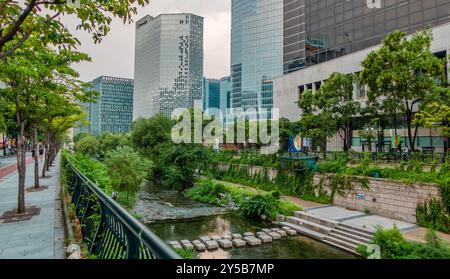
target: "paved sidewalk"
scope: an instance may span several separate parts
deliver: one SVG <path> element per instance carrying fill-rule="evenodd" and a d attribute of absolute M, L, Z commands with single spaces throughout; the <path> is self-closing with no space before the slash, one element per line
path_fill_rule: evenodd
<path fill-rule="evenodd" d="M 0 221 L 0 259 L 60 259 L 64 258 L 64 229 L 62 221 L 62 215 L 60 197 L 59 193 L 60 189 L 59 181 L 60 175 L 59 155 L 48 174 L 52 177 L 40 180 L 42 186 L 48 186 L 49 188 L 40 192 L 25 192 L 26 206 L 36 206 L 41 208 L 40 215 L 34 217 L 29 221 L 25 221 L 5 224 Z M 18 176 L 17 171 L 0 182 L 0 216 L 5 212 L 17 207 L 17 193 Z M 34 185 L 34 163 L 27 167 L 27 171 L 25 187 L 28 188 Z"/>

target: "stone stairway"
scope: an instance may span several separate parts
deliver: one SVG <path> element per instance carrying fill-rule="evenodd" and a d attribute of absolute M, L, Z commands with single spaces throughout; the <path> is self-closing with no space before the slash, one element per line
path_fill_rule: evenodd
<path fill-rule="evenodd" d="M 298 211 L 294 213 L 294 216 L 285 218 L 286 221 L 278 222 L 279 225 L 289 227 L 299 233 L 316 239 L 333 246 L 352 253 L 357 254 L 357 246 L 365 244 L 370 244 L 373 236 L 373 233 L 363 229 L 347 225 L 340 222 L 313 215 L 307 212 Z"/>

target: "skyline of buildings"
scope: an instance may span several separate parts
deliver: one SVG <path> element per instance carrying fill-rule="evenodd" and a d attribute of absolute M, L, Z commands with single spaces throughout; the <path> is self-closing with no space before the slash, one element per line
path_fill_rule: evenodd
<path fill-rule="evenodd" d="M 220 79 L 210 79 L 203 74 L 203 18 L 190 14 L 165 14 L 155 17 L 147 16 L 136 22 L 136 50 L 135 97 L 133 119 L 140 117 L 150 117 L 159 111 L 168 116 L 176 108 L 192 107 L 196 104 L 204 108 L 219 108 L 225 116 L 229 108 L 279 108 L 281 116 L 296 122 L 302 114 L 297 105 L 302 93 L 307 90 L 317 91 L 333 72 L 356 73 L 360 71 L 363 58 L 373 49 L 379 45 L 387 34 L 395 30 L 401 30 L 410 34 L 426 27 L 433 27 L 434 37 L 432 48 L 436 55 L 440 57 L 450 54 L 450 15 L 450 0 L 410 1 L 396 0 L 383 1 L 382 8 L 368 8 L 366 1 L 320 0 L 231 0 L 232 6 L 230 76 Z M 438 138 L 437 134 L 421 129 L 418 136 L 418 145 L 433 144 L 433 138 Z M 355 83 L 354 99 L 364 102 L 366 96 L 366 88 Z M 354 125 L 352 144 L 357 148 L 361 148 L 361 139 L 357 134 L 361 121 L 357 120 Z M 339 149 L 338 139 L 330 139 L 335 148 Z"/>
<path fill-rule="evenodd" d="M 146 16 L 136 22 L 135 63 L 135 80 L 133 120 L 143 117 L 149 118 L 160 112 L 169 117 L 176 108 L 189 108 L 195 105 L 201 105 L 202 95 L 203 67 L 203 17 L 187 13 L 178 14 L 162 14 L 156 17 Z"/>

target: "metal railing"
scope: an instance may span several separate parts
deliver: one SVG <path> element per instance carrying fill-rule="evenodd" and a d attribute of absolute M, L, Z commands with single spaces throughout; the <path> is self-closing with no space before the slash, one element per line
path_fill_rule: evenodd
<path fill-rule="evenodd" d="M 75 207 L 75 213 L 80 223 L 84 243 L 86 243 L 90 254 L 99 259 L 182 259 L 179 255 L 163 241 L 145 226 L 137 220 L 125 209 L 107 195 L 75 167 L 68 159 L 64 161 L 68 189 L 72 199 L 72 203 Z"/>

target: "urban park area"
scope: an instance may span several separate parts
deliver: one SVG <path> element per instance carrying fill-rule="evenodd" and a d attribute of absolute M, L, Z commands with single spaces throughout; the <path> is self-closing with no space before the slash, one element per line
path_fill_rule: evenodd
<path fill-rule="evenodd" d="M 154 112 L 155 104 L 134 99 L 134 109 L 145 107 L 152 115 L 136 115 L 126 109 L 123 100 L 113 102 L 104 97 L 110 91 L 132 92 L 129 81 L 102 77 L 92 84 L 81 81 L 73 65 L 91 60 L 89 54 L 81 52 L 79 38 L 58 21 L 61 13 L 80 19 L 79 29 L 92 35 L 94 43 L 100 43 L 109 31 L 112 17 L 130 22 L 137 9 L 150 1 L 89 1 L 79 6 L 59 5 L 59 1 L 25 1 L 25 6 L 13 1 L 2 1 L 0 8 L 0 130 L 2 137 L 0 163 L 0 259 L 288 259 L 450 259 L 450 87 L 448 81 L 448 53 L 436 55 L 432 47 L 436 39 L 432 28 L 423 28 L 411 33 L 395 30 L 384 35 L 381 45 L 368 51 L 359 64 L 359 72 L 334 71 L 324 80 L 312 87 L 296 88 L 295 118 L 244 114 L 242 121 L 236 121 L 230 106 L 231 123 L 194 105 L 179 104 L 187 113 L 174 116 L 175 104 L 185 97 L 173 96 L 164 102 L 166 91 L 157 93 L 161 108 Z M 198 18 L 183 15 L 182 24 L 198 24 Z M 106 129 L 126 120 L 125 128 Z M 114 107 L 112 114 L 95 114 Z M 268 143 L 264 138 L 265 132 L 273 139 Z M 139 21 L 138 28 L 144 28 L 147 22 Z"/>

